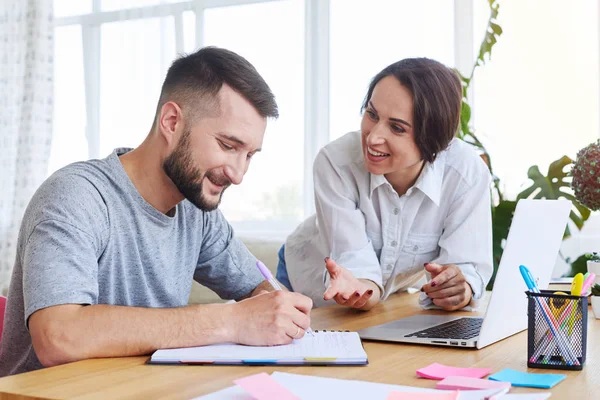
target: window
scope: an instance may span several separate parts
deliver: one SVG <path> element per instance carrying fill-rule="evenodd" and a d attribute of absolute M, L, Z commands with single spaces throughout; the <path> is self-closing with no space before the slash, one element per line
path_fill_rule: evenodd
<path fill-rule="evenodd" d="M 71 16 L 85 14 L 92 12 L 93 6 L 92 7 L 93 0 L 80 0 L 76 1 L 68 0 L 53 0 L 53 9 L 55 18 L 58 18 Z"/>
<path fill-rule="evenodd" d="M 196 1 L 131 0 L 127 1 L 99 0 L 78 3 L 55 0 L 56 12 L 56 130 L 49 169 L 50 173 L 72 161 L 105 157 L 117 147 L 134 147 L 140 144 L 150 130 L 164 76 L 173 59 L 180 53 L 195 51 L 198 43 L 228 48 L 247 58 L 265 79 L 275 94 L 280 110 L 280 119 L 269 122 L 263 145 L 263 152 L 255 156 L 242 185 L 228 189 L 221 208 L 236 229 L 245 233 L 263 231 L 289 232 L 303 218 L 304 144 L 304 0 L 252 1 L 225 0 L 212 2 L 210 8 L 203 8 Z"/>
<path fill-rule="evenodd" d="M 162 83 L 171 62 L 176 56 L 175 48 L 174 17 L 162 17 L 113 22 L 101 25 L 100 99 L 99 156 L 105 157 L 118 147 L 135 147 L 141 143 L 150 131 L 153 121 Z"/>
<path fill-rule="evenodd" d="M 49 163 L 49 171 L 52 172 L 72 162 L 88 159 L 87 139 L 85 134 L 86 116 L 84 82 L 83 57 L 81 35 L 81 27 L 77 25 L 59 26 L 55 29 L 54 50 L 55 57 L 54 72 L 55 81 L 54 100 L 53 138 Z"/>
<path fill-rule="evenodd" d="M 578 149 L 598 139 L 599 121 L 598 6 L 598 2 L 565 2 L 557 0 L 541 3 L 531 0 L 502 3 L 498 17 L 504 32 L 492 51 L 492 62 L 477 70 L 474 80 L 475 94 L 473 107 L 475 128 L 491 155 L 494 168 L 508 197 L 512 198 L 523 189 L 522 185 L 527 182 L 527 171 L 530 166 L 539 165 L 541 173 L 545 174 L 550 163 L 564 155 L 574 158 Z M 487 10 L 477 9 L 486 4 L 476 4 L 477 20 L 486 20 Z"/>
<path fill-rule="evenodd" d="M 230 187 L 224 195 L 221 209 L 229 221 L 244 231 L 263 230 L 265 225 L 287 227 L 291 230 L 303 217 L 302 203 L 304 130 L 303 122 L 304 90 L 304 46 L 303 25 L 304 3 L 300 0 L 281 1 L 207 9 L 204 13 L 204 43 L 229 49 L 236 52 L 253 64 L 269 85 L 276 97 L 280 112 L 279 119 L 268 122 L 261 152 L 256 154 L 251 161 L 249 170 L 241 185 Z"/>
<path fill-rule="evenodd" d="M 284 236 L 313 210 L 312 158 L 323 144 L 359 127 L 361 104 L 371 78 L 386 65 L 406 57 L 423 56 L 437 59 L 449 66 L 472 66 L 470 49 L 477 49 L 488 15 L 487 2 L 470 0 L 221 0 L 201 1 L 185 0 L 54 0 L 56 16 L 55 132 L 49 173 L 75 160 L 104 157 L 118 146 L 138 146 L 150 129 L 164 75 L 175 55 L 206 45 L 216 45 L 234 50 L 252 62 L 274 91 L 280 108 L 280 120 L 269 122 L 263 145 L 264 151 L 254 158 L 242 185 L 228 189 L 221 207 L 239 233 Z M 557 0 L 545 2 L 542 8 L 532 0 L 502 3 L 499 15 L 504 34 L 493 50 L 492 62 L 478 70 L 473 85 L 473 123 L 491 153 L 496 171 L 509 193 L 517 193 L 530 165 L 538 163 L 543 171 L 551 161 L 566 153 L 572 157 L 577 149 L 596 139 L 599 127 L 598 8 L 596 2 L 568 3 Z"/>
<path fill-rule="evenodd" d="M 385 67 L 394 62 L 409 57 L 426 57 L 433 58 L 451 67 L 455 66 L 454 57 L 454 10 L 453 2 L 444 0 L 426 1 L 400 0 L 396 1 L 378 0 L 331 0 L 331 64 L 330 83 L 331 99 L 330 138 L 334 139 L 360 128 L 360 108 L 371 79 Z"/>

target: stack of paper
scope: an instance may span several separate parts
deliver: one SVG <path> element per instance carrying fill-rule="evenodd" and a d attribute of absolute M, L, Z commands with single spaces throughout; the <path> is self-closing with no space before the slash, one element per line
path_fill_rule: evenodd
<path fill-rule="evenodd" d="M 456 395 L 456 391 L 443 391 L 406 386 L 385 384 L 351 380 L 346 380 L 275 372 L 271 375 L 264 373 L 250 376 L 236 381 L 237 386 L 222 390 L 196 399 L 197 400 L 281 400 L 330 400 L 334 399 L 353 400 L 380 400 L 395 399 L 399 399 L 398 392 L 405 397 L 408 393 L 411 399 L 420 400 L 433 400 L 432 394 L 445 394 L 449 396 Z M 493 390 L 481 390 L 459 391 L 457 400 L 483 400 L 499 393 L 505 393 L 506 390 L 491 389 Z M 516 397 L 523 400 L 537 400 L 549 397 L 550 393 L 545 393 L 536 397 Z M 501 400 L 514 400 L 516 395 L 504 395 Z"/>

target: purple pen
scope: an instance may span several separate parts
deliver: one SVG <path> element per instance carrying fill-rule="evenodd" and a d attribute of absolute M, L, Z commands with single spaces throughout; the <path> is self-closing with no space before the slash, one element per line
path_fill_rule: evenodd
<path fill-rule="evenodd" d="M 275 290 L 278 291 L 282 290 L 281 286 L 279 284 L 273 277 L 270 271 L 265 265 L 265 264 L 258 260 L 257 259 L 256 265 L 259 270 L 265 279 L 266 280 L 270 283 Z M 314 336 L 314 334 L 311 328 L 309 327 L 307 331 L 309 333 L 313 336 Z"/>
<path fill-rule="evenodd" d="M 273 277 L 270 271 L 265 265 L 265 264 L 260 261 L 257 261 L 256 264 L 259 270 L 263 276 L 272 286 L 276 291 L 282 290 L 281 286 L 278 283 Z"/>

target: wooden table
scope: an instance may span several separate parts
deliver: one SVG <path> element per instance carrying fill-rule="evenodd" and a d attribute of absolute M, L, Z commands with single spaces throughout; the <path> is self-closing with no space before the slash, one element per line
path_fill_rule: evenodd
<path fill-rule="evenodd" d="M 434 388 L 436 381 L 416 378 L 415 370 L 434 362 L 461 367 L 490 367 L 495 372 L 507 367 L 527 372 L 526 360 L 527 342 L 525 331 L 481 350 L 459 349 L 431 346 L 396 344 L 364 341 L 364 346 L 369 358 L 369 366 L 347 367 L 316 367 L 198 366 L 170 366 L 144 365 L 148 357 L 137 357 L 87 360 L 8 377 L 0 378 L 0 399 L 64 398 L 85 399 L 139 399 L 188 399 L 231 386 L 234 379 L 265 371 L 269 373 L 275 371 L 394 384 Z M 356 330 L 422 312 L 416 303 L 416 295 L 401 294 L 393 296 L 369 312 L 360 312 L 336 306 L 313 310 L 311 317 L 313 329 L 331 329 Z M 528 370 L 534 372 L 561 372 L 569 377 L 551 390 L 553 399 L 591 399 L 600 397 L 600 320 L 595 320 L 590 308 L 587 361 L 583 371 L 560 371 L 533 369 Z M 540 392 L 535 389 L 513 388 L 512 392 Z"/>

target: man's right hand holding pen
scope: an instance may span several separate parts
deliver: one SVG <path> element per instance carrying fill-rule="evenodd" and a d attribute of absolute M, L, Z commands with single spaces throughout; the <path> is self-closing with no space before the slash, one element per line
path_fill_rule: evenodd
<path fill-rule="evenodd" d="M 232 305 L 234 316 L 228 316 L 233 323 L 233 328 L 229 334 L 228 341 L 247 345 L 266 346 L 289 344 L 292 340 L 303 338 L 306 332 L 312 334 L 309 315 L 313 305 L 312 300 L 308 297 L 298 293 L 291 293 L 281 287 L 272 275 L 269 269 L 261 262 L 257 261 L 256 266 L 266 280 L 254 290 L 254 296 Z M 274 291 L 268 291 L 266 286 L 271 286 Z"/>
<path fill-rule="evenodd" d="M 303 338 L 310 326 L 310 313 L 313 304 L 311 299 L 301 294 L 282 290 L 263 293 L 231 305 L 231 314 L 223 316 L 231 321 L 231 330 L 227 334 L 229 341 L 241 344 L 257 346 L 268 346 L 288 344 L 293 340 Z"/>

